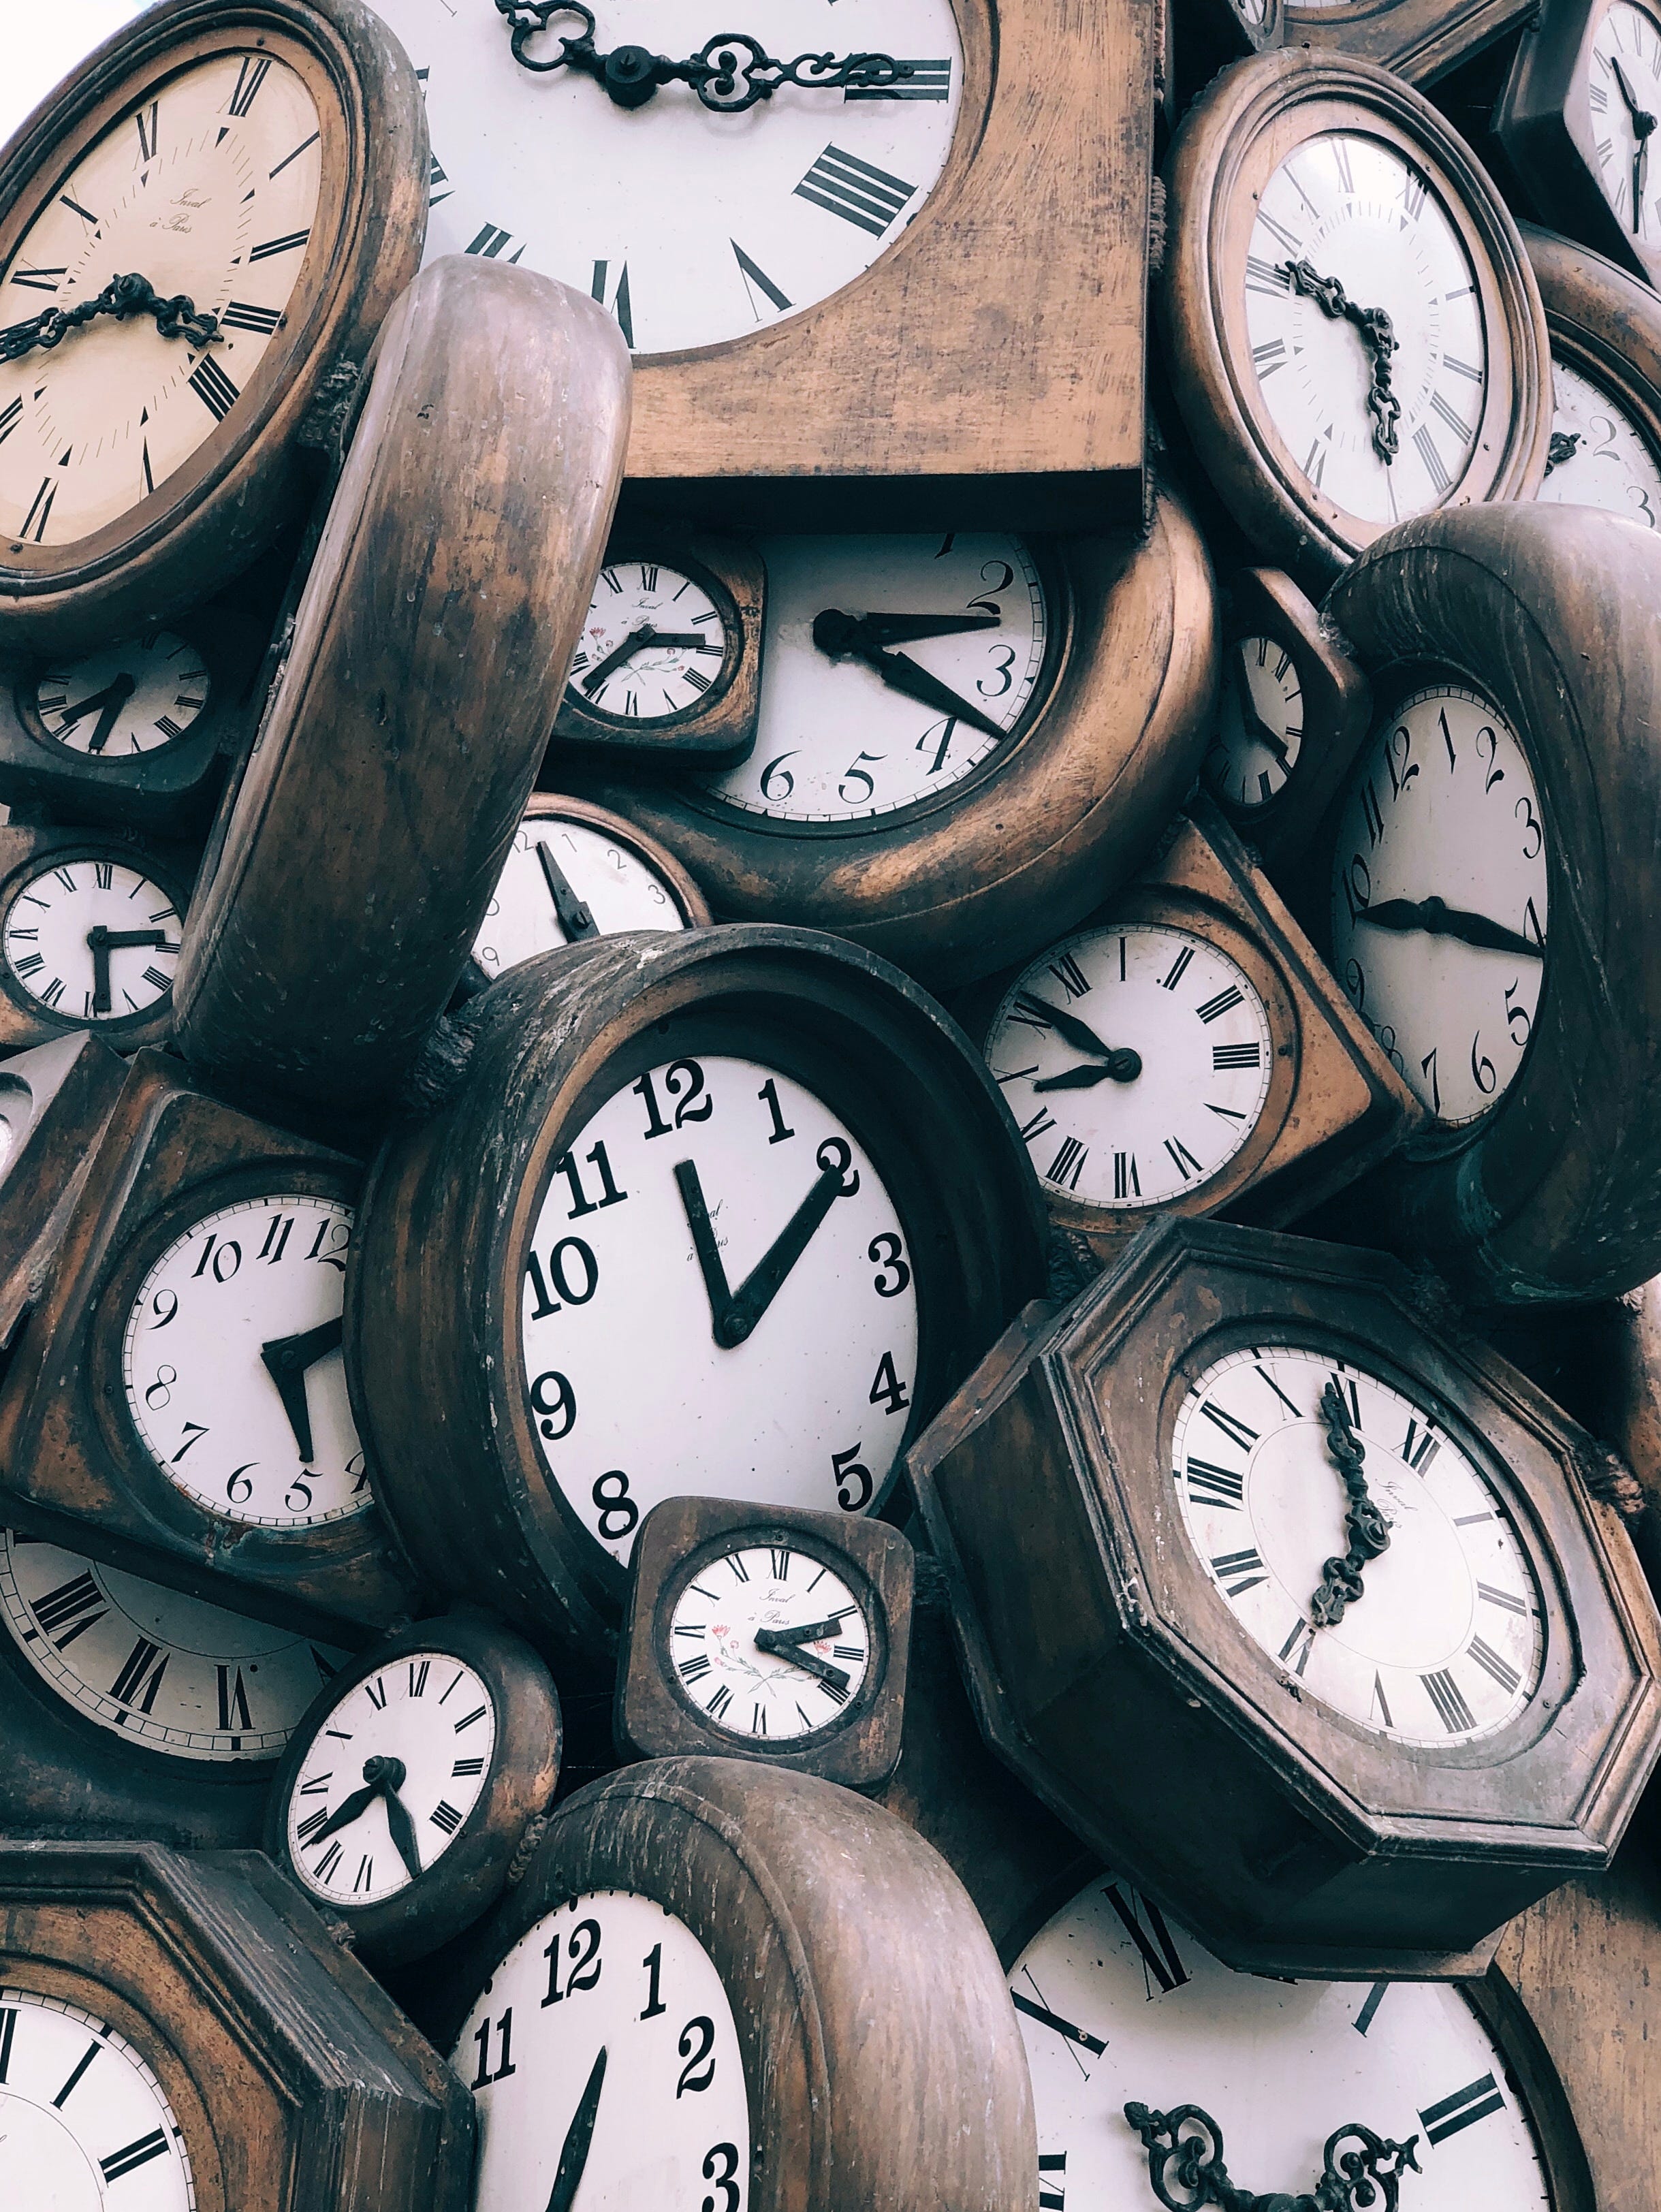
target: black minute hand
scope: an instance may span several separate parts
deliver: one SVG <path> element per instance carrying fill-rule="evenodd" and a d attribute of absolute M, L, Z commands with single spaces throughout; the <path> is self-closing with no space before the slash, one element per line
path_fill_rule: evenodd
<path fill-rule="evenodd" d="M 710 1302 L 715 1340 L 724 1349 L 735 1348 L 751 1334 L 839 1195 L 852 1195 L 857 1182 L 844 1184 L 848 1159 L 825 1161 L 824 1154 L 839 1142 L 830 1139 L 819 1146 L 820 1175 L 778 1237 L 735 1292 L 730 1291 L 695 1162 L 678 1163 L 674 1170 Z"/>
<path fill-rule="evenodd" d="M 607 2049 L 600 2047 L 566 2134 L 546 2212 L 569 2212 L 585 2171 L 592 2143 L 607 2062 Z"/>
<path fill-rule="evenodd" d="M 301 1462 L 309 1465 L 314 1455 L 306 1380 L 309 1368 L 343 1345 L 344 1323 L 339 1316 L 306 1331 L 263 1345 L 260 1357 L 277 1390 L 290 1425 Z"/>
<path fill-rule="evenodd" d="M 1357 919 L 1390 932 L 1417 932 L 1448 937 L 1481 949 L 1498 950 L 1535 959 L 1543 959 L 1543 945 L 1484 916 L 1450 907 L 1439 896 L 1434 895 L 1419 902 L 1396 898 L 1358 909 Z"/>

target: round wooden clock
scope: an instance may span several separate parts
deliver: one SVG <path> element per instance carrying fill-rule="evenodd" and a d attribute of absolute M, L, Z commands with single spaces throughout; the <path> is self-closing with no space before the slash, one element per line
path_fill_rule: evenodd
<path fill-rule="evenodd" d="M 1469 501 L 1529 496 L 1542 480 L 1549 428 L 1548 343 L 1537 289 L 1513 220 L 1474 156 L 1428 101 L 1387 70 L 1359 61 L 1293 51 L 1262 57 L 1219 78 L 1187 115 L 1167 163 L 1171 240 L 1159 286 L 1161 325 L 1183 418 L 1221 497 L 1245 533 L 1316 592 L 1386 528 L 1419 513 Z"/>
<path fill-rule="evenodd" d="M 764 538 L 770 592 L 757 744 L 745 762 L 717 775 L 670 786 L 584 780 L 581 787 L 659 836 L 682 856 L 724 914 L 755 920 L 808 922 L 854 938 L 937 982 L 977 976 L 1086 910 L 1140 860 L 1195 774 L 1215 672 L 1214 592 L 1208 560 L 1184 508 L 1161 492 L 1147 538 L 1032 543 L 1003 533 Z"/>
<path fill-rule="evenodd" d="M 851 2212 L 914 2197 L 971 2212 L 1031 2208 L 1034 2149 L 1027 2073 L 992 1946 L 966 1895 L 940 1856 L 891 1815 L 818 1778 L 721 1757 L 649 1760 L 581 1791 L 557 1811 L 519 1887 L 447 1962 L 453 2068 L 472 2088 L 480 2116 L 476 2212 L 606 2201 L 706 2203 L 721 2212 Z M 926 2095 L 910 2069 L 926 2064 Z"/>
<path fill-rule="evenodd" d="M 475 1597 L 593 1663 L 614 1649 L 637 1527 L 659 1498 L 692 1491 L 856 1513 L 881 1508 L 906 1441 L 941 1401 L 970 1346 L 985 1344 L 1039 1277 L 1037 1194 L 996 1087 L 960 1032 L 894 970 L 855 946 L 817 933 L 754 927 L 599 939 L 544 956 L 510 974 L 466 1012 L 475 1037 L 465 1078 L 438 1113 L 387 1142 L 372 1170 L 348 1292 L 348 1355 L 354 1400 L 375 1449 L 379 1492 L 403 1537 L 444 1589 Z"/>
<path fill-rule="evenodd" d="M 296 446 L 313 401 L 362 359 L 381 318 L 415 272 L 422 240 L 426 131 L 418 86 L 405 53 L 374 13 L 350 0 L 174 0 L 100 48 L 27 121 L 0 167 L 0 646 L 72 652 L 164 616 L 248 562 L 303 492 Z"/>
<path fill-rule="evenodd" d="M 1367 1231 L 1426 1258 L 1483 1303 L 1591 1298 L 1630 1290 L 1661 1267 L 1654 1225 L 1629 1197 L 1652 1174 L 1650 967 L 1642 948 L 1655 894 L 1651 827 L 1659 795 L 1646 730 L 1661 645 L 1661 538 L 1593 509 L 1527 503 L 1466 510 L 1406 526 L 1341 580 L 1328 605 L 1372 677 L 1379 715 L 1324 832 L 1332 966 L 1360 1012 L 1432 1114 L 1433 1124 L 1390 1167 Z"/>
<path fill-rule="evenodd" d="M 1555 407 L 1547 474 L 1537 496 L 1542 501 L 1602 507 L 1648 529 L 1661 531 L 1661 306 L 1654 292 L 1602 257 L 1526 224 L 1522 232 L 1540 286 L 1551 334 Z"/>

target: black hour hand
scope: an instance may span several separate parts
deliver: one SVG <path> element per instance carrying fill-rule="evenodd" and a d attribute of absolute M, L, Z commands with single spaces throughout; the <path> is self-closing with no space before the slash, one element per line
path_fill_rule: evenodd
<path fill-rule="evenodd" d="M 344 1321 L 338 1316 L 302 1333 L 265 1343 L 261 1349 L 261 1358 L 277 1390 L 291 1426 L 301 1461 L 308 1465 L 315 1455 L 305 1378 L 309 1369 L 331 1352 L 343 1346 Z"/>
<path fill-rule="evenodd" d="M 847 1673 L 803 1646 L 835 1632 L 841 1622 L 839 1617 L 790 1628 L 756 1630 L 752 1638 L 758 1651 L 784 1656 L 789 1662 L 837 1690 L 846 1692 L 850 1680 Z"/>
<path fill-rule="evenodd" d="M 607 2049 L 600 2047 L 566 2134 L 546 2212 L 569 2212 L 585 2171 L 592 2143 L 607 2063 Z"/>
<path fill-rule="evenodd" d="M 674 1170 L 711 1306 L 714 1337 L 722 1349 L 731 1349 L 748 1340 L 839 1195 L 852 1195 L 858 1187 L 858 1175 L 845 1183 L 851 1156 L 841 1139 L 826 1139 L 818 1148 L 819 1176 L 770 1249 L 734 1293 L 730 1291 L 695 1163 L 682 1162 Z"/>

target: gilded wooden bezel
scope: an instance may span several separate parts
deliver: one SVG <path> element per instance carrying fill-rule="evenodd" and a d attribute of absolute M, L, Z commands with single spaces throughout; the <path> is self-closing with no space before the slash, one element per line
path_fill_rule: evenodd
<path fill-rule="evenodd" d="M 1415 86 L 1432 82 L 1507 33 L 1537 9 L 1538 0 L 1343 0 L 1343 4 L 1311 9 L 1287 0 L 1287 40 L 1289 45 L 1337 49 L 1388 67 Z"/>
<path fill-rule="evenodd" d="M 1550 428 L 1549 344 L 1539 292 L 1514 221 L 1475 156 L 1425 98 L 1388 70 L 1364 62 L 1291 50 L 1258 58 L 1226 73 L 1189 109 L 1166 162 L 1171 239 L 1158 289 L 1162 331 L 1183 418 L 1220 495 L 1245 534 L 1317 595 L 1390 526 L 1349 514 L 1311 485 L 1261 406 L 1245 319 L 1243 271 L 1260 188 L 1295 147 L 1323 131 L 1351 131 L 1389 143 L 1427 179 L 1457 232 L 1475 273 L 1489 353 L 1476 441 L 1441 506 L 1530 497 L 1542 479 Z"/>
<path fill-rule="evenodd" d="M 1655 291 L 1601 256 L 1525 222 L 1520 228 L 1544 301 L 1554 359 L 1561 359 L 1613 398 L 1636 428 L 1658 470 L 1661 471 L 1661 301 Z M 1661 532 L 1661 514 L 1649 526 Z"/>
<path fill-rule="evenodd" d="M 304 494 L 296 450 L 307 410 L 338 371 L 360 362 L 384 314 L 416 272 L 424 232 L 429 155 L 424 104 L 404 49 L 361 0 L 174 0 L 104 43 L 29 118 L 0 155 L 0 264 L 76 160 L 132 105 L 136 81 L 146 90 L 216 55 L 257 49 L 286 63 L 303 78 L 317 103 L 322 137 L 322 188 L 312 246 L 283 325 L 285 338 L 266 350 L 238 406 L 157 491 L 102 529 L 59 549 L 7 543 L 0 553 L 0 636 L 9 652 L 56 652 L 153 622 L 201 595 L 203 583 L 245 567 Z"/>

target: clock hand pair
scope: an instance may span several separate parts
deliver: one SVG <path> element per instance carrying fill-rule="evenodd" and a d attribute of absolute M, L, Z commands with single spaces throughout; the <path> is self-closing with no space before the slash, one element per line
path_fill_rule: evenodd
<path fill-rule="evenodd" d="M 1364 1469 L 1365 1449 L 1352 1422 L 1350 1413 L 1336 1382 L 1329 1380 L 1323 1391 L 1319 1409 L 1325 1422 L 1328 1455 L 1343 1482 L 1349 1502 L 1344 1520 L 1350 1540 L 1346 1554 L 1325 1560 L 1322 1580 L 1311 1600 L 1311 1620 L 1315 1627 L 1339 1625 L 1348 1607 L 1365 1595 L 1362 1571 L 1367 1563 L 1389 1549 L 1390 1523 L 1372 1498 Z"/>
<path fill-rule="evenodd" d="M 160 296 L 142 274 L 117 275 L 99 294 L 67 309 L 48 309 L 25 321 L 0 329 L 0 364 L 19 359 L 35 348 L 54 349 L 70 331 L 106 313 L 123 320 L 132 315 L 150 314 L 161 337 L 184 339 L 190 347 L 201 348 L 222 341 L 217 316 L 205 312 L 198 314 L 189 295 Z"/>
<path fill-rule="evenodd" d="M 973 617 L 855 617 L 832 608 L 816 616 L 812 632 L 815 646 L 832 659 L 854 659 L 872 671 L 888 688 L 1001 739 L 1009 733 L 982 709 L 964 698 L 905 654 L 885 648 L 864 626 L 871 623 L 904 623 L 910 636 L 952 635 L 958 631 L 997 626 L 997 617 L 988 623 Z M 916 624 L 938 620 L 943 626 L 937 629 L 920 629 Z"/>
<path fill-rule="evenodd" d="M 64 729 L 75 726 L 89 714 L 98 712 L 99 719 L 88 743 L 88 750 L 96 755 L 103 750 L 123 706 L 137 690 L 137 680 L 130 674 L 121 673 L 101 690 L 62 711 L 61 720 Z"/>
<path fill-rule="evenodd" d="M 306 1839 L 309 1849 L 360 1819 L 378 1797 L 385 1803 L 389 1832 L 398 1853 L 413 1880 L 422 1873 L 417 1841 L 412 1820 L 399 1794 L 407 1776 L 405 1762 L 391 1755 L 372 1755 L 363 1765 L 364 1786 L 349 1795 L 332 1815 Z"/>
<path fill-rule="evenodd" d="M 1062 1039 L 1074 1049 L 1106 1061 L 1098 1076 L 1092 1070 L 1092 1080 L 1110 1079 L 1117 1082 L 1131 1082 L 1142 1073 L 1142 1059 L 1133 1048 L 1109 1047 L 1084 1020 L 1027 992 L 1019 993 L 1016 1004 L 1052 1027 Z M 1034 1089 L 1086 1087 L 1080 1079 L 1083 1071 L 1068 1071 L 1071 1080 L 1051 1077 L 1034 1085 Z"/>
<path fill-rule="evenodd" d="M 1232 679 L 1247 734 L 1265 745 L 1285 769 L 1290 770 L 1292 763 L 1289 745 L 1286 738 L 1269 724 L 1257 707 L 1244 664 L 1238 653 L 1232 656 Z"/>
<path fill-rule="evenodd" d="M 596 2056 L 563 2142 L 546 2212 L 570 2212 L 589 2157 L 607 2062 L 607 2048 L 602 2045 Z"/>
<path fill-rule="evenodd" d="M 1418 932 L 1451 938 L 1477 948 L 1504 951 L 1530 958 L 1543 958 L 1544 945 L 1482 915 L 1450 907 L 1437 895 L 1421 900 L 1390 899 L 1358 910 L 1357 919 L 1390 932 Z"/>
<path fill-rule="evenodd" d="M 844 1183 L 851 1156 L 842 1139 L 827 1139 L 818 1147 L 818 1178 L 764 1255 L 734 1293 L 729 1286 L 695 1162 L 683 1161 L 673 1170 L 710 1304 L 715 1340 L 722 1349 L 734 1349 L 751 1334 L 839 1195 L 852 1195 L 858 1186 L 857 1174 L 850 1183 Z"/>
<path fill-rule="evenodd" d="M 830 1686 L 846 1692 L 850 1679 L 847 1673 L 803 1646 L 836 1633 L 843 1616 L 840 1614 L 818 1621 L 793 1627 L 756 1629 L 752 1639 L 758 1651 L 785 1656 L 790 1663 L 815 1676 Z"/>
<path fill-rule="evenodd" d="M 538 860 L 558 920 L 569 942 L 598 937 L 601 933 L 588 905 L 581 898 L 545 842 L 537 841 Z"/>
<path fill-rule="evenodd" d="M 1610 56 L 1610 64 L 1623 102 L 1628 109 L 1635 139 L 1633 180 L 1634 209 L 1632 227 L 1634 235 L 1640 234 L 1642 227 L 1642 199 L 1646 177 L 1649 141 L 1658 127 L 1658 116 L 1639 106 L 1618 59 Z"/>
<path fill-rule="evenodd" d="M 696 633 L 660 633 L 649 622 L 642 625 L 580 678 L 581 689 L 592 698 L 611 673 L 650 646 L 692 651 L 711 643 Z"/>
<path fill-rule="evenodd" d="M 260 1357 L 277 1390 L 292 1430 L 301 1463 L 310 1463 L 315 1456 L 305 1378 L 311 1367 L 343 1346 L 343 1319 L 336 1317 L 303 1332 L 264 1344 Z"/>
<path fill-rule="evenodd" d="M 1104 1081 L 1127 1082 L 1141 1073 L 1141 1056 L 1128 1049 L 1115 1054 L 1106 1064 L 1074 1066 L 1058 1073 L 1035 1080 L 1031 1086 L 1035 1093 L 1090 1089 Z M 1123 1063 L 1135 1061 L 1135 1067 L 1129 1075 L 1123 1072 Z"/>
<path fill-rule="evenodd" d="M 1348 319 L 1359 331 L 1368 355 L 1372 374 L 1367 404 L 1373 419 L 1372 441 L 1375 452 L 1389 465 L 1400 448 L 1397 430 L 1401 404 L 1393 392 L 1390 356 L 1398 349 L 1390 314 L 1381 308 L 1364 308 L 1349 299 L 1340 279 L 1323 276 L 1306 258 L 1280 264 L 1277 271 L 1292 289 L 1315 301 L 1329 319 Z"/>
<path fill-rule="evenodd" d="M 1222 2131 L 1204 2109 L 1189 2103 L 1161 2112 L 1132 2101 L 1123 2108 L 1148 2155 L 1150 2186 L 1161 2206 L 1201 2212 L 1207 2207 L 1222 2208 L 1222 2212 L 1352 2212 L 1382 2202 L 1383 2212 L 1398 2212 L 1401 2176 L 1408 2168 L 1418 2172 L 1416 2134 L 1404 2143 L 1381 2136 L 1360 2123 L 1347 2123 L 1329 2136 L 1323 2148 L 1323 2171 L 1311 2193 L 1295 2195 L 1276 2191 L 1260 2195 L 1238 2186 L 1227 2173 Z M 1359 2148 L 1340 2150 L 1348 2140 Z"/>
<path fill-rule="evenodd" d="M 179 946 L 170 942 L 164 932 L 152 930 L 115 932 L 99 923 L 88 933 L 87 945 L 93 959 L 94 984 L 93 1005 L 94 1013 L 108 1013 L 113 1006 L 109 961 L 113 951 L 130 949 L 159 949 L 177 951 Z"/>

